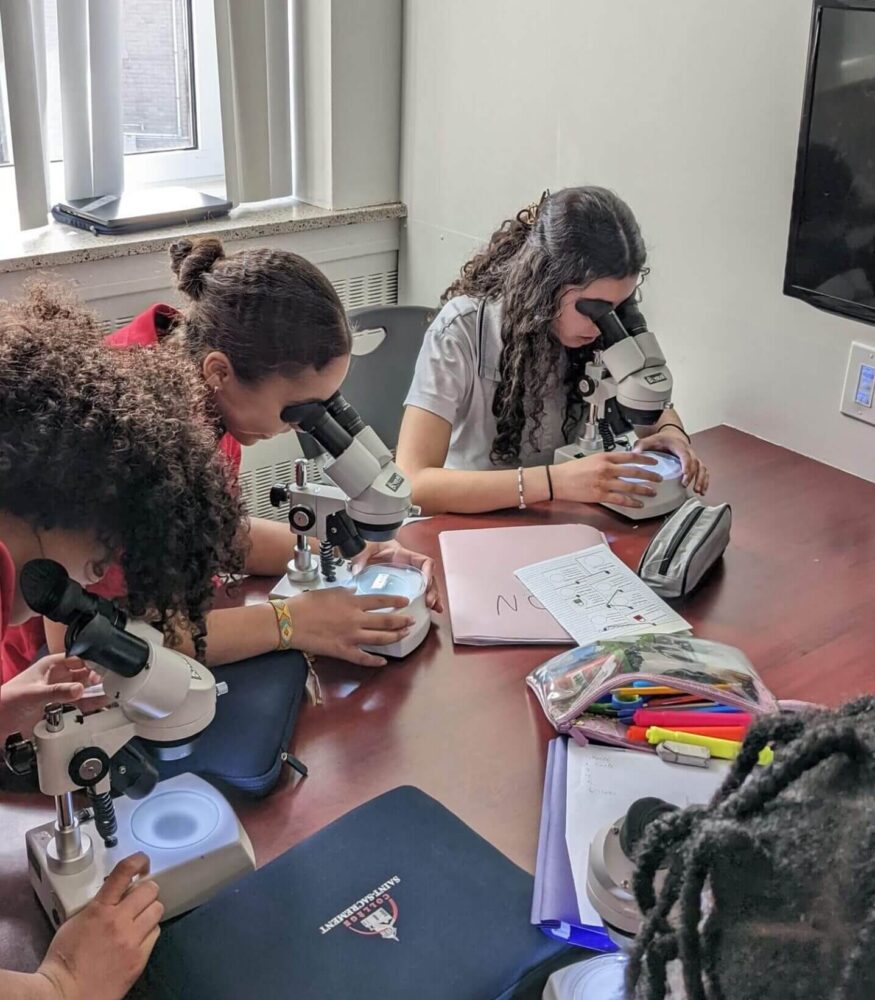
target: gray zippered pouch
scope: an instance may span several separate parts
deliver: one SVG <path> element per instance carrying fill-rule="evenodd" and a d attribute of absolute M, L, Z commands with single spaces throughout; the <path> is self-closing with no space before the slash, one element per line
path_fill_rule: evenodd
<path fill-rule="evenodd" d="M 638 568 L 638 575 L 662 598 L 675 598 L 687 596 L 696 589 L 709 569 L 721 558 L 729 542 L 732 517 L 730 504 L 708 507 L 697 498 L 692 498 L 683 504 L 655 535 L 645 551 Z"/>

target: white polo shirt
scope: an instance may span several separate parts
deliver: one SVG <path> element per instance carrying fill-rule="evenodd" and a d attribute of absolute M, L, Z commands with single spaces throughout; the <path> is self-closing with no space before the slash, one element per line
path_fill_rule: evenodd
<path fill-rule="evenodd" d="M 444 467 L 453 469 L 488 470 L 498 468 L 489 458 L 497 427 L 492 405 L 499 378 L 502 309 L 500 301 L 488 301 L 482 312 L 482 323 L 478 331 L 479 300 L 460 295 L 446 304 L 426 332 L 405 406 L 417 406 L 441 417 L 452 425 L 452 435 Z M 544 387 L 545 405 L 537 450 L 532 449 L 528 439 L 528 427 L 522 432 L 520 464 L 533 466 L 552 462 L 554 449 L 567 443 L 562 433 L 566 393 L 564 382 L 566 355 L 562 349 L 556 371 Z M 578 435 L 577 427 L 572 429 L 571 440 Z"/>

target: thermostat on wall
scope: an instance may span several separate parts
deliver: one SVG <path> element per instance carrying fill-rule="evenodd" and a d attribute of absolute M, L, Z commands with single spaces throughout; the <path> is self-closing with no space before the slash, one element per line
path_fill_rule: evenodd
<path fill-rule="evenodd" d="M 841 408 L 841 413 L 875 425 L 875 370 L 875 349 L 859 343 L 853 342 L 845 379 Z"/>

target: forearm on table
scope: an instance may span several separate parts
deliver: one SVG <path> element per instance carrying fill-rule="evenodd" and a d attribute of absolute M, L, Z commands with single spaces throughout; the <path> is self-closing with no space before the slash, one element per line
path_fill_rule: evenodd
<path fill-rule="evenodd" d="M 501 509 L 518 507 L 520 503 L 518 470 L 471 471 L 440 468 L 425 468 L 412 475 L 414 501 L 426 515 L 445 513 L 478 513 Z M 523 468 L 524 499 L 527 505 L 549 500 L 550 491 L 545 466 Z"/>
<path fill-rule="evenodd" d="M 52 1000 L 60 995 L 55 990 L 50 980 L 40 973 L 29 974 L 0 970 L 0 995 L 6 1000 Z"/>
<path fill-rule="evenodd" d="M 279 638 L 276 614 L 272 606 L 266 603 L 238 607 L 221 609 L 210 612 L 206 617 L 206 666 L 213 667 L 235 662 L 276 650 Z M 195 655 L 194 643 L 190 634 L 186 632 L 177 636 L 176 647 L 191 657 Z"/>
<path fill-rule="evenodd" d="M 267 576 L 278 576 L 285 572 L 288 561 L 292 558 L 295 542 L 295 536 L 291 531 L 287 520 L 275 521 L 259 518 L 252 518 L 249 524 L 249 547 L 245 564 L 245 572 L 250 575 Z"/>

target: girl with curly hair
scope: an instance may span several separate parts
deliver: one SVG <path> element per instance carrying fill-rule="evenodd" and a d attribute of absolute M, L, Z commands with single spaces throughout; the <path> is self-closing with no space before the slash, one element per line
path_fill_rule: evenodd
<path fill-rule="evenodd" d="M 653 495 L 653 487 L 640 480 L 659 481 L 647 468 L 635 471 L 636 481 L 628 481 L 628 464 L 654 462 L 646 457 L 613 450 L 551 467 L 554 449 L 577 438 L 585 409 L 578 385 L 601 336 L 593 321 L 576 309 L 579 300 L 598 300 L 615 308 L 633 297 L 646 271 L 646 251 L 637 222 L 628 206 L 610 191 L 595 186 L 563 189 L 504 222 L 485 248 L 469 260 L 442 298 L 443 308 L 427 332 L 408 397 L 398 445 L 398 463 L 412 477 L 415 501 L 428 513 L 485 511 L 518 505 L 521 487 L 527 504 L 556 499 L 642 507 L 641 496 Z M 667 451 L 682 462 L 684 483 L 704 494 L 709 474 L 695 454 L 676 410 L 668 409 L 654 426 L 638 428 L 637 450 Z"/>
<path fill-rule="evenodd" d="M 171 246 L 171 265 L 186 303 L 181 311 L 162 304 L 154 305 L 107 339 L 112 346 L 129 350 L 138 357 L 172 358 L 178 349 L 193 360 L 201 374 L 219 430 L 218 446 L 231 464 L 233 479 L 239 468 L 242 445 L 251 445 L 292 429 L 280 417 L 287 405 L 329 398 L 341 385 L 350 364 L 351 334 L 345 311 L 331 283 L 314 265 L 293 253 L 269 248 L 246 249 L 227 256 L 219 239 L 209 237 L 180 241 Z M 216 610 L 207 617 L 207 664 L 214 666 L 239 661 L 278 649 L 292 648 L 339 658 L 367 666 L 384 666 L 385 659 L 361 650 L 360 645 L 389 645 L 405 635 L 413 620 L 402 611 L 407 599 L 358 596 L 345 588 L 330 588 L 293 596 L 285 602 L 293 627 L 290 645 L 280 617 L 284 610 L 270 603 Z M 245 573 L 277 577 L 284 573 L 293 553 L 295 539 L 286 523 L 253 517 L 247 521 Z M 440 607 L 431 560 L 390 542 L 370 543 L 358 562 L 389 562 L 416 565 L 429 579 L 428 597 L 431 607 Z M 113 568 L 96 592 L 110 598 L 124 592 L 124 576 Z M 52 623 L 46 623 L 50 648 L 59 648 L 60 633 Z"/>
<path fill-rule="evenodd" d="M 32 559 L 53 558 L 81 585 L 97 582 L 108 562 L 120 559 L 127 579 L 127 605 L 132 614 L 152 618 L 172 643 L 185 633 L 202 650 L 206 611 L 213 598 L 212 577 L 221 570 L 242 571 L 239 503 L 227 488 L 227 469 L 215 452 L 215 429 L 205 418 L 205 389 L 190 361 L 177 351 L 162 359 L 105 350 L 93 318 L 70 304 L 56 305 L 38 289 L 21 303 L 0 303 L 0 642 L 11 627 L 32 619 L 19 585 L 21 568 Z M 0 996 L 52 1000 L 93 995 L 121 998 L 139 975 L 156 940 L 162 911 L 156 884 L 147 880 L 148 858 L 137 854 L 118 863 L 93 902 L 59 930 L 37 974 L 29 975 L 0 971 Z M 78 701 L 92 677 L 81 661 L 58 654 L 44 657 L 0 687 L 0 737 L 32 728 L 48 701 Z"/>

